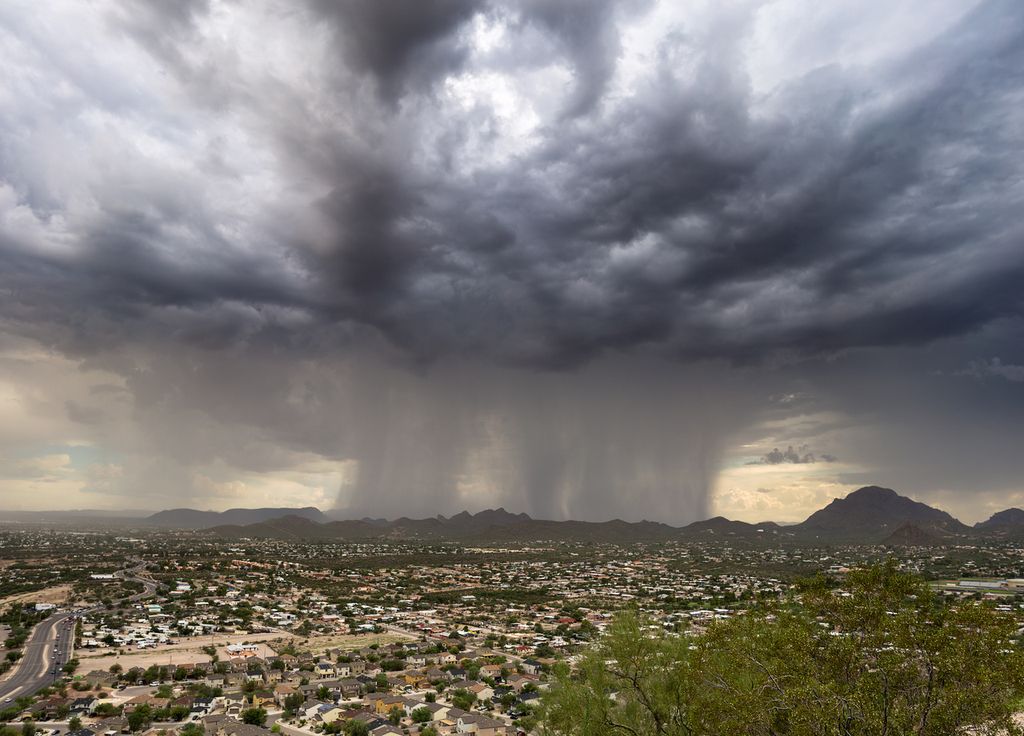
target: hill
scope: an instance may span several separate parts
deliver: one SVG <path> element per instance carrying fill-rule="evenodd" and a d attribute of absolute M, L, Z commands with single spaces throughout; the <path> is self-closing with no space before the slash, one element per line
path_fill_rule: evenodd
<path fill-rule="evenodd" d="M 254 509 L 236 508 L 221 512 L 205 511 L 188 508 L 181 508 L 161 511 L 145 518 L 143 522 L 156 526 L 187 529 L 200 529 L 223 525 L 246 525 L 257 524 L 273 519 L 284 517 L 299 517 L 316 522 L 328 522 L 327 517 L 315 507 L 304 507 L 302 508 L 260 508 Z"/>
<path fill-rule="evenodd" d="M 988 520 L 976 524 L 973 528 L 975 532 L 987 537 L 1008 538 L 1024 538 L 1024 510 L 1017 508 L 1010 508 L 993 514 Z"/>
<path fill-rule="evenodd" d="M 717 517 L 679 527 L 651 521 L 629 522 L 618 519 L 604 522 L 535 520 L 525 513 L 511 513 L 502 508 L 417 519 L 405 517 L 394 519 L 329 520 L 316 509 L 235 509 L 221 513 L 179 509 L 154 514 L 150 522 L 181 528 L 208 528 L 212 533 L 227 537 L 363 540 L 456 541 L 468 543 L 549 541 L 560 542 L 608 542 L 617 543 L 723 539 L 752 544 L 769 539 L 796 542 L 855 544 L 942 544 L 970 536 L 1007 535 L 1010 528 L 1024 535 L 1024 510 L 1010 509 L 971 529 L 947 513 L 879 486 L 866 486 L 833 501 L 798 524 L 785 527 L 773 522 L 750 523 Z"/>
<path fill-rule="evenodd" d="M 932 534 L 918 526 L 910 522 L 905 522 L 881 543 L 888 546 L 930 546 L 941 545 L 945 540 Z"/>
<path fill-rule="evenodd" d="M 945 539 L 969 533 L 971 529 L 947 513 L 900 495 L 891 489 L 874 486 L 867 486 L 853 492 L 841 499 L 835 499 L 824 508 L 814 513 L 792 529 L 798 536 L 841 542 L 859 542 L 863 543 L 882 542 L 904 523 L 910 522 L 929 534 Z"/>

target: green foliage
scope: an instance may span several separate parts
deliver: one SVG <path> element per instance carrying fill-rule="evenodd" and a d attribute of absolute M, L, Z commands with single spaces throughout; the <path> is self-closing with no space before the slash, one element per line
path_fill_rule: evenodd
<path fill-rule="evenodd" d="M 182 726 L 179 730 L 179 736 L 205 736 L 205 729 L 200 723 L 190 722 Z"/>
<path fill-rule="evenodd" d="M 393 725 L 398 725 L 405 713 L 403 709 L 397 706 L 394 706 L 389 710 L 388 717 L 389 722 Z"/>
<path fill-rule="evenodd" d="M 345 736 L 369 736 L 370 730 L 365 722 L 357 720 L 350 720 L 345 725 L 343 729 Z"/>
<path fill-rule="evenodd" d="M 451 700 L 454 707 L 467 711 L 471 710 L 476 701 L 477 697 L 475 694 L 461 688 L 453 691 L 451 695 Z"/>
<path fill-rule="evenodd" d="M 82 728 L 82 723 L 81 718 L 77 716 L 73 716 L 69 721 L 69 731 L 74 731 L 78 730 Z"/>
<path fill-rule="evenodd" d="M 417 723 L 424 723 L 430 721 L 432 717 L 431 709 L 422 706 L 416 708 L 411 711 L 410 716 L 413 721 Z"/>
<path fill-rule="evenodd" d="M 1023 733 L 1010 719 L 1015 705 L 1024 694 L 1024 655 L 1009 642 L 1016 629 L 1011 619 L 980 603 L 944 604 L 926 584 L 888 564 L 850 573 L 844 591 L 831 590 L 822 579 L 803 586 L 795 605 L 760 609 L 711 626 L 705 634 L 695 637 L 671 637 L 632 612 L 620 616 L 597 646 L 582 658 L 575 676 L 562 666 L 555 673 L 556 684 L 545 698 L 544 716 L 548 732 L 564 736 L 604 736 L 612 734 L 675 736 L 871 736 Z"/>
<path fill-rule="evenodd" d="M 247 724 L 261 726 L 265 725 L 267 717 L 267 711 L 263 708 L 249 708 L 242 711 L 241 716 L 242 721 Z"/>
<path fill-rule="evenodd" d="M 127 717 L 127 721 L 130 731 L 134 733 L 144 729 L 152 722 L 153 718 L 152 709 L 147 705 L 142 705 L 135 708 Z"/>

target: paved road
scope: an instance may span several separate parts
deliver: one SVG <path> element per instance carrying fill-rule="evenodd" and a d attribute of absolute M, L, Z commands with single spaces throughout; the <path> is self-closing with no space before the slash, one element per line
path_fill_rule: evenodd
<path fill-rule="evenodd" d="M 6 708 L 19 696 L 32 694 L 37 690 L 53 682 L 58 675 L 52 672 L 67 662 L 71 655 L 74 642 L 74 624 L 69 620 L 72 615 L 69 611 L 54 614 L 37 625 L 25 645 L 22 658 L 18 661 L 11 675 L 0 684 L 0 708 Z"/>
<path fill-rule="evenodd" d="M 0 709 L 6 708 L 14 702 L 17 697 L 28 695 L 52 683 L 61 675 L 60 668 L 72 658 L 76 626 L 69 620 L 74 614 L 70 612 L 59 612 L 38 624 L 26 644 L 23 655 L 8 678 L 0 683 Z M 138 601 L 152 596 L 156 593 L 157 583 L 141 574 L 146 564 L 140 560 L 135 567 L 116 573 L 120 577 L 142 583 L 145 587 L 143 591 L 130 597 L 130 601 Z M 87 614 L 100 609 L 96 608 L 82 612 Z"/>

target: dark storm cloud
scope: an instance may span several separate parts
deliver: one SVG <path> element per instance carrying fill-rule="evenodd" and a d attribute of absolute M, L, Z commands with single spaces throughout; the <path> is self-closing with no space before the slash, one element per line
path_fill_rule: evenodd
<path fill-rule="evenodd" d="M 1024 307 L 1021 104 L 1024 81 L 1024 7 L 1014 2 L 983 2 L 934 37 L 911 38 L 874 59 L 801 64 L 758 86 L 756 14 L 712 7 L 708 17 L 637 28 L 654 2 L 433 2 L 164 3 L 111 3 L 102 17 L 110 58 L 51 35 L 30 16 L 0 9 L 12 56 L 0 131 L 0 326 L 122 375 L 139 405 L 151 409 L 151 442 L 177 460 L 229 458 L 241 468 L 303 450 L 360 462 L 362 489 L 398 508 L 409 493 L 421 492 L 423 510 L 441 503 L 488 446 L 517 461 L 505 485 L 545 514 L 580 513 L 589 487 L 595 512 L 699 513 L 728 436 L 754 415 L 803 411 L 827 401 L 866 413 L 875 376 L 862 387 L 860 406 L 839 385 L 851 350 L 894 352 L 983 334 L 1005 343 Z M 1008 379 L 976 382 L 995 393 L 1013 383 L 1024 357 L 986 344 L 986 352 L 956 353 L 938 367 L 914 363 L 912 370 Z M 714 387 L 706 397 L 645 364 L 653 358 L 733 367 L 678 375 Z M 628 409 L 604 396 L 619 390 L 655 416 L 649 432 L 614 421 Z M 735 376 L 749 377 L 765 397 L 808 388 L 808 397 L 778 404 L 737 389 Z M 546 372 L 597 365 L 583 392 Z M 684 466 L 694 469 L 682 504 L 662 503 Z M 208 435 L 169 437 L 206 410 L 213 417 Z M 699 434 L 717 402 L 725 416 L 707 438 Z M 77 423 L 101 419 L 83 404 L 66 404 Z M 320 373 L 352 359 L 344 386 Z M 621 488 L 644 487 L 647 504 L 631 507 Z M 881 22 L 858 43 L 901 35 Z M 405 361 L 418 371 L 404 383 L 388 370 Z M 891 397 L 913 425 L 925 416 Z M 213 389 L 247 370 L 252 375 L 223 392 Z M 176 396 L 203 397 L 180 415 Z M 623 389 L 651 370 L 649 389 Z M 698 449 L 680 455 L 665 433 Z M 224 440 L 234 425 L 262 428 Z M 356 387 L 373 401 L 339 398 Z M 408 414 L 422 420 L 414 432 L 402 423 Z"/>
<path fill-rule="evenodd" d="M 744 37 L 721 40 L 738 50 L 726 53 L 671 34 L 660 42 L 658 72 L 632 89 L 629 103 L 575 122 L 552 122 L 532 152 L 469 174 L 419 163 L 425 126 L 449 124 L 432 103 L 419 103 L 415 119 L 388 123 L 387 106 L 353 118 L 372 133 L 336 131 L 328 119 L 303 129 L 304 118 L 274 120 L 285 155 L 293 153 L 295 130 L 328 146 L 326 158 L 311 162 L 298 153 L 294 166 L 327 188 L 326 195 L 308 202 L 328 223 L 322 243 L 281 255 L 308 272 L 299 290 L 280 276 L 282 262 L 231 243 L 218 231 L 217 215 L 201 198 L 156 192 L 136 205 L 100 200 L 107 211 L 81 235 L 84 248 L 74 260 L 36 266 L 34 277 L 100 315 L 123 316 L 169 305 L 201 309 L 224 301 L 307 310 L 316 321 L 352 320 L 372 326 L 418 355 L 466 350 L 543 364 L 575 363 L 601 351 L 654 345 L 679 356 L 757 358 L 788 349 L 810 354 L 860 346 L 923 342 L 965 333 L 1021 309 L 1021 230 L 1006 185 L 1019 180 L 1017 104 L 1024 66 L 1023 12 L 1012 3 L 991 3 L 905 62 L 879 70 L 878 87 L 833 68 L 816 70 L 774 92 L 770 102 L 780 112 L 765 120 L 751 115 L 754 98 L 735 70 Z M 480 3 L 450 0 L 430 3 L 313 3 L 314 11 L 336 29 L 341 56 L 357 74 L 370 73 L 386 98 L 397 101 L 467 64 L 466 24 L 485 9 Z M 612 3 L 587 3 L 585 10 L 526 3 L 516 7 L 512 35 L 532 23 L 559 37 L 584 99 L 600 97 L 619 54 Z M 142 17 L 185 34 L 207 8 L 198 2 L 170 10 L 144 3 Z M 460 139 L 440 137 L 426 153 L 439 163 L 459 153 Z M 8 255 L 24 278 L 34 279 L 24 255 Z M 682 56 L 696 69 L 684 80 L 673 73 Z M 887 85 L 905 90 L 890 100 L 879 100 Z"/>
<path fill-rule="evenodd" d="M 776 448 L 754 461 L 748 461 L 748 465 L 808 464 L 812 464 L 819 461 L 827 463 L 837 462 L 838 458 L 830 454 L 821 454 L 820 457 L 809 451 L 809 446 L 803 445 L 795 448 L 791 445 L 784 450 Z"/>
<path fill-rule="evenodd" d="M 335 2 L 331 0 L 309 0 L 313 9 L 331 24 L 338 36 L 342 58 L 354 71 L 371 74 L 382 97 L 392 102 L 412 89 L 427 89 L 440 78 L 459 69 L 467 54 L 465 39 L 460 37 L 460 31 L 471 18 L 488 4 L 477 0 L 425 0 L 411 4 L 400 0 L 354 0 L 350 2 Z"/>

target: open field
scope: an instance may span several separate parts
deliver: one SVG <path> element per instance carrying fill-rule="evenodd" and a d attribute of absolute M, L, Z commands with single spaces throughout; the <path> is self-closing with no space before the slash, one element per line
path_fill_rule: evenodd
<path fill-rule="evenodd" d="M 98 669 L 105 670 L 117 662 L 126 670 L 134 666 L 148 667 L 152 665 L 186 664 L 206 662 L 210 661 L 210 656 L 201 649 L 205 646 L 215 645 L 220 660 L 227 660 L 231 658 L 226 649 L 226 645 L 246 642 L 260 644 L 259 656 L 272 656 L 275 652 L 272 644 L 292 638 L 292 634 L 281 632 L 259 634 L 221 634 L 182 641 L 177 643 L 139 650 L 124 648 L 125 654 L 118 654 L 112 650 L 106 649 L 94 652 L 82 648 L 75 653 L 80 662 L 79 674 Z"/>
<path fill-rule="evenodd" d="M 9 605 L 29 602 L 63 604 L 68 601 L 71 591 L 71 585 L 60 585 L 52 587 L 30 592 L 21 593 L 9 596 L 0 600 L 0 607 L 5 607 Z"/>

